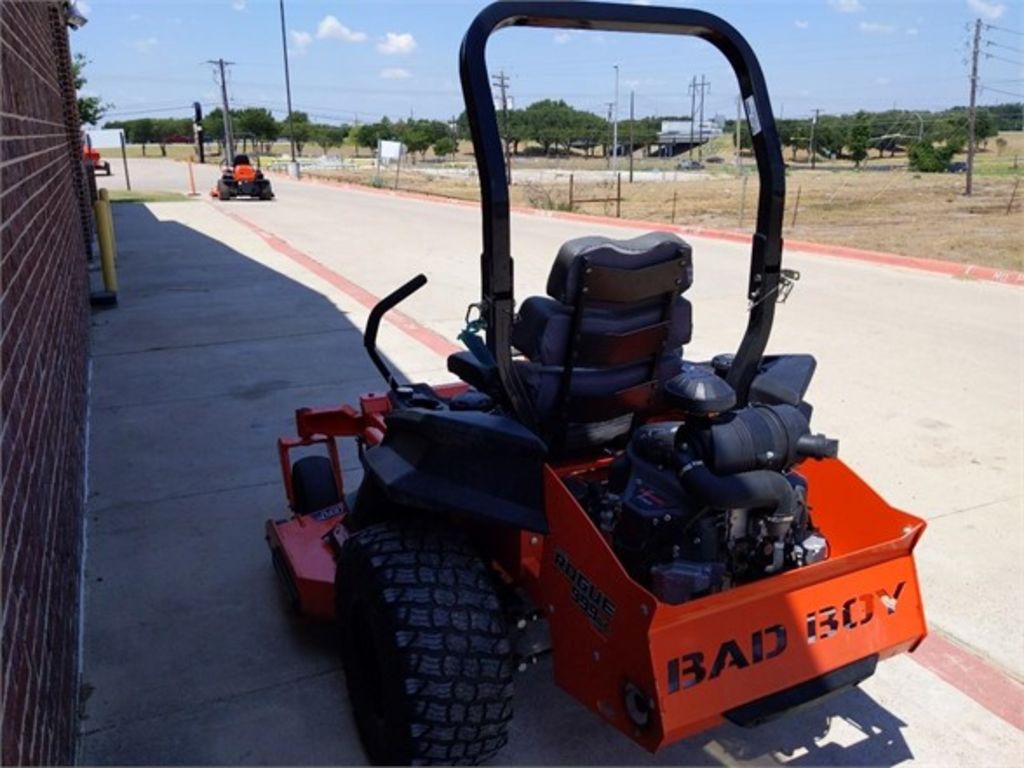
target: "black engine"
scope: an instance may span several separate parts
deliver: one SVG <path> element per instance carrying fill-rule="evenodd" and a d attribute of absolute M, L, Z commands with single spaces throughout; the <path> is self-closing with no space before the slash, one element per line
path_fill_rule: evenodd
<path fill-rule="evenodd" d="M 813 524 L 806 501 L 806 480 L 793 469 L 804 459 L 834 457 L 838 442 L 810 433 L 810 406 L 801 400 L 814 368 L 812 359 L 801 384 L 771 395 L 753 396 L 772 387 L 752 386 L 752 405 L 735 409 L 735 394 L 722 375 L 728 370 L 690 365 L 665 388 L 668 402 L 686 414 L 686 421 L 654 423 L 637 429 L 624 452 L 613 462 L 607 483 L 593 484 L 586 489 L 584 502 L 594 520 L 610 538 L 615 551 L 631 575 L 663 601 L 675 604 L 827 558 L 828 544 Z"/>

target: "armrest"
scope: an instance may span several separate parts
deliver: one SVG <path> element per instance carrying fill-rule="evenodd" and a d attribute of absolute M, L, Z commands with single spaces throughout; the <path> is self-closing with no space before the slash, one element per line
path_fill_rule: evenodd
<path fill-rule="evenodd" d="M 461 380 L 482 392 L 491 393 L 497 385 L 497 370 L 495 366 L 488 366 L 482 363 L 469 351 L 462 351 L 450 355 L 447 360 L 448 371 L 456 375 Z"/>

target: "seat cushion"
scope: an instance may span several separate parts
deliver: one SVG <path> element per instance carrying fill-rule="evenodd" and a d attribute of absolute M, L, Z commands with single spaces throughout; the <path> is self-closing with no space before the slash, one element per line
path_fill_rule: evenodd
<path fill-rule="evenodd" d="M 573 304 L 576 300 L 584 256 L 593 265 L 623 269 L 640 269 L 676 259 L 686 261 L 683 284 L 678 287 L 681 293 L 692 285 L 692 254 L 690 246 L 682 239 L 671 233 L 653 232 L 635 238 L 620 240 L 599 236 L 577 238 L 566 242 L 560 249 L 550 272 L 547 287 L 548 296 L 563 304 Z"/>
<path fill-rule="evenodd" d="M 641 364 L 615 368 L 592 369 L 586 368 L 574 368 L 570 388 L 570 398 L 605 397 L 647 381 L 650 371 L 649 365 Z M 550 415 L 556 403 L 564 367 L 556 365 L 542 365 L 530 362 L 516 361 L 517 371 L 528 388 L 538 413 L 544 418 Z M 662 381 L 679 373 L 682 367 L 682 359 L 679 353 L 664 356 L 657 372 L 657 379 Z"/>
<path fill-rule="evenodd" d="M 531 361 L 543 365 L 560 365 L 565 362 L 572 320 L 572 308 L 547 297 L 529 297 L 521 306 L 511 333 L 512 344 Z M 581 328 L 582 334 L 622 334 L 659 323 L 662 319 L 662 305 L 654 305 L 626 311 L 601 308 L 588 308 L 583 315 Z M 674 302 L 669 319 L 670 325 L 665 349 L 675 351 L 690 341 L 692 332 L 692 309 L 688 300 L 680 295 Z"/>

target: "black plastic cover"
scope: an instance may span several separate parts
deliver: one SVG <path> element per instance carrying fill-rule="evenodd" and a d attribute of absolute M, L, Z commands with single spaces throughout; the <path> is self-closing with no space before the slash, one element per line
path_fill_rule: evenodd
<path fill-rule="evenodd" d="M 710 368 L 689 363 L 683 363 L 682 372 L 665 382 L 663 391 L 666 400 L 671 406 L 676 407 L 691 415 L 700 416 L 722 413 L 731 409 L 736 405 L 736 393 L 730 385 Z"/>
<path fill-rule="evenodd" d="M 452 512 L 545 534 L 548 529 L 543 502 L 543 470 L 546 447 L 538 437 L 516 421 L 503 416 L 473 411 L 429 411 L 412 408 L 398 411 L 386 417 L 387 432 L 381 444 L 367 450 L 364 457 L 366 471 L 375 479 L 390 501 L 405 506 L 436 512 Z"/>
<path fill-rule="evenodd" d="M 787 354 L 789 355 L 766 356 L 751 384 L 749 399 L 750 404 L 786 404 L 798 407 L 802 402 L 816 369 L 816 359 L 810 354 Z"/>

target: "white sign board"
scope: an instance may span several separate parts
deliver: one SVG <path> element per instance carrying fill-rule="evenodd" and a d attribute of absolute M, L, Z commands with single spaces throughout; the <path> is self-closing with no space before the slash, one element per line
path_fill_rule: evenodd
<path fill-rule="evenodd" d="M 400 141 L 385 140 L 381 140 L 378 145 L 378 160 L 382 163 L 389 164 L 393 161 L 400 161 L 405 151 L 404 145 Z"/>
<path fill-rule="evenodd" d="M 106 149 L 120 149 L 122 129 L 96 129 L 85 131 L 87 142 L 92 148 L 99 150 Z"/>

